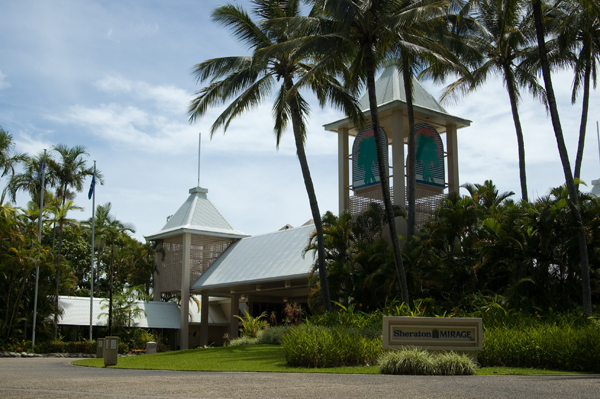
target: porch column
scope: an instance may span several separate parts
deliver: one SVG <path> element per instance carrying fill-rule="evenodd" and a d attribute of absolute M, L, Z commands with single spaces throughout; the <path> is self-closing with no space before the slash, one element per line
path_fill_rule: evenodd
<path fill-rule="evenodd" d="M 191 233 L 184 233 L 183 238 L 182 271 L 181 286 L 180 323 L 180 349 L 183 350 L 188 349 L 189 341 L 189 292 L 190 288 L 191 238 Z"/>
<path fill-rule="evenodd" d="M 459 180 L 458 157 L 457 130 L 456 125 L 447 125 L 446 129 L 447 141 L 447 150 L 448 156 L 447 160 L 448 168 L 448 186 L 449 192 L 455 192 L 459 193 L 460 185 Z"/>
<path fill-rule="evenodd" d="M 235 316 L 239 316 L 239 294 L 236 293 L 231 295 L 230 312 L 230 329 L 229 333 L 230 339 L 238 338 L 239 334 L 239 319 Z"/>
<path fill-rule="evenodd" d="M 406 182 L 405 175 L 405 155 L 404 140 L 406 136 L 405 127 L 405 118 L 402 111 L 395 110 L 392 114 L 392 166 L 393 200 L 393 204 L 406 208 L 405 195 L 405 186 Z M 399 217 L 396 220 L 396 228 L 398 233 L 406 238 L 407 230 L 406 219 Z"/>
<path fill-rule="evenodd" d="M 349 152 L 348 141 L 348 128 L 341 128 L 338 132 L 338 170 L 339 192 L 339 214 L 341 215 L 344 210 L 349 210 L 349 164 L 348 156 Z"/>
<path fill-rule="evenodd" d="M 200 338 L 200 346 L 204 346 L 208 345 L 208 334 L 209 312 L 209 296 L 207 292 L 203 290 L 201 297 L 201 315 Z"/>

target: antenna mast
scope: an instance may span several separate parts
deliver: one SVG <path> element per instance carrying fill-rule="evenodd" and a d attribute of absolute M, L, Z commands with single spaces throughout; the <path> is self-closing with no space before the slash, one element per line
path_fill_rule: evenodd
<path fill-rule="evenodd" d="M 201 147 L 201 133 L 199 133 L 199 142 L 198 159 L 198 187 L 200 187 L 200 165 Z"/>

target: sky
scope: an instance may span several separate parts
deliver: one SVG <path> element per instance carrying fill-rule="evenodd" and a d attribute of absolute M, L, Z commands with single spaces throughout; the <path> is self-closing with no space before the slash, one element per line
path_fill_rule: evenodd
<path fill-rule="evenodd" d="M 210 139 L 210 127 L 223 108 L 212 108 L 204 117 L 190 125 L 186 109 L 200 86 L 190 72 L 194 65 L 211 58 L 249 54 L 226 29 L 209 20 L 211 11 L 225 1 L 211 0 L 129 0 L 111 1 L 89 0 L 8 0 L 0 2 L 0 125 L 13 136 L 18 151 L 35 154 L 59 144 L 86 146 L 90 165 L 95 160 L 106 181 L 96 189 L 96 204 L 110 203 L 117 219 L 134 225 L 137 239 L 158 232 L 189 196 L 188 190 L 198 184 L 198 142 L 201 137 L 200 185 L 209 189 L 208 196 L 235 229 L 253 235 L 275 231 L 287 224 L 297 227 L 312 218 L 291 131 L 285 134 L 277 150 L 269 99 L 231 124 L 225 135 L 221 129 Z M 507 93 L 499 77 L 488 82 L 477 92 L 445 106 L 449 113 L 472 121 L 471 126 L 458 132 L 460 183 L 476 183 L 492 180 L 501 192 L 513 191 L 520 200 L 520 189 L 516 137 Z M 564 184 L 564 176 L 550 119 L 541 104 L 524 91 L 519 105 L 524 134 L 528 183 L 530 200 L 546 195 L 550 188 Z M 322 127 L 343 117 L 341 112 L 328 106 L 322 110 L 312 98 L 306 150 L 321 213 L 338 211 L 337 174 L 337 136 Z M 566 69 L 552 75 L 570 159 L 574 166 L 582 101 L 571 104 L 572 72 Z M 592 90 L 582 177 L 590 192 L 593 179 L 600 179 L 600 164 L 595 122 L 600 111 L 600 93 Z M 74 201 L 85 210 L 71 215 L 78 220 L 90 219 L 93 205 L 87 198 L 87 187 Z M 444 86 L 424 81 L 425 87 L 438 98 Z M 25 207 L 29 197 L 20 194 L 16 205 Z M 248 6 L 250 2 L 239 0 L 230 2 Z"/>

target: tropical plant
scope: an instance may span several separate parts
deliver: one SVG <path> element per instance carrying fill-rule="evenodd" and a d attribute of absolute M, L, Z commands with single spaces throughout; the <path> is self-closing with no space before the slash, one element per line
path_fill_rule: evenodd
<path fill-rule="evenodd" d="M 253 0 L 253 15 L 261 19 L 256 23 L 242 7 L 230 4 L 219 7 L 212 12 L 212 20 L 231 29 L 238 39 L 248 45 L 253 56 L 216 58 L 195 65 L 193 73 L 200 83 L 210 79 L 210 84 L 197 92 L 189 108 L 190 121 L 194 121 L 205 114 L 209 107 L 222 104 L 229 99 L 233 99 L 213 124 L 211 130 L 211 136 L 220 126 L 226 131 L 233 119 L 262 102 L 276 88 L 275 102 L 273 109 L 275 124 L 274 129 L 278 147 L 282 135 L 291 122 L 297 152 L 319 241 L 318 257 L 324 307 L 328 312 L 331 308 L 326 276 L 319 208 L 304 148 L 306 136 L 306 119 L 309 113 L 309 105 L 299 91 L 304 88 L 313 89 L 322 105 L 329 102 L 344 109 L 349 116 L 357 118 L 359 112 L 352 97 L 348 95 L 334 77 L 330 75 L 326 64 L 314 63 L 314 51 L 309 47 L 287 44 L 303 36 L 285 18 L 300 16 L 301 7 L 299 1 Z"/>
<path fill-rule="evenodd" d="M 582 296 L 584 313 L 589 316 L 593 315 L 592 305 L 589 263 L 587 243 L 578 198 L 578 192 L 573 175 L 565 143 L 552 82 L 550 67 L 550 63 L 548 59 L 545 40 L 545 29 L 543 19 L 542 0 L 532 0 L 533 14 L 535 23 L 541 69 L 548 101 L 548 105 L 557 143 L 559 153 L 562 164 L 572 212 L 576 225 L 578 241 L 581 271 Z"/>
<path fill-rule="evenodd" d="M 17 153 L 15 151 L 13 139 L 13 136 L 0 127 L 0 178 L 10 174 L 11 178 L 15 173 L 15 166 L 19 163 L 26 160 L 26 155 Z M 0 202 L 2 202 L 6 191 L 5 187 L 0 198 Z"/>
<path fill-rule="evenodd" d="M 591 83 L 596 89 L 597 65 L 600 60 L 600 6 L 596 0 L 561 0 L 552 5 L 548 13 L 548 17 L 555 19 L 553 33 L 557 37 L 558 47 L 562 53 L 558 60 L 569 62 L 573 67 L 575 75 L 572 94 L 572 102 L 574 103 L 580 90 L 583 90 L 582 109 L 579 133 L 578 147 L 575 161 L 574 178 L 579 180 L 581 169 L 588 117 Z"/>
<path fill-rule="evenodd" d="M 488 81 L 491 75 L 498 74 L 502 76 L 510 101 L 513 120 L 517 137 L 521 195 L 523 200 L 528 201 L 525 156 L 524 137 L 518 109 L 520 95 L 519 88 L 526 88 L 535 96 L 545 102 L 545 92 L 542 86 L 538 83 L 536 74 L 523 66 L 523 62 L 535 51 L 534 45 L 535 29 L 527 15 L 523 12 L 526 2 L 522 0 L 476 0 L 468 3 L 471 19 L 461 24 L 466 26 L 469 21 L 469 29 L 460 29 L 460 33 L 473 50 L 481 54 L 481 61 L 477 63 L 474 69 L 447 87 L 442 98 L 447 98 L 460 94 L 465 95 L 476 90 Z"/>
<path fill-rule="evenodd" d="M 241 331 L 243 332 L 243 336 L 249 338 L 257 338 L 259 331 L 263 330 L 269 326 L 269 323 L 266 319 L 267 313 L 265 312 L 261 313 L 258 317 L 253 317 L 246 309 L 244 318 L 238 315 L 233 315 L 242 322 L 243 329 L 242 327 Z"/>

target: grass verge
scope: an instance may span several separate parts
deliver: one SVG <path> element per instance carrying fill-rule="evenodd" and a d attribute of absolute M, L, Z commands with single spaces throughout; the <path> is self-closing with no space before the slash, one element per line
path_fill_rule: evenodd
<path fill-rule="evenodd" d="M 379 366 L 316 368 L 290 367 L 286 363 L 283 348 L 278 345 L 249 345 L 251 346 L 225 347 L 168 352 L 151 355 L 146 355 L 127 357 L 120 357 L 116 366 L 110 368 L 188 371 L 246 372 L 319 373 L 348 374 L 380 374 Z M 566 372 L 532 369 L 501 367 L 485 367 L 476 370 L 476 375 L 516 375 L 539 374 L 578 374 Z M 72 362 L 76 365 L 92 367 L 104 367 L 103 359 L 83 359 Z"/>

